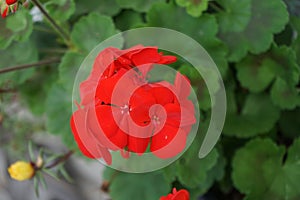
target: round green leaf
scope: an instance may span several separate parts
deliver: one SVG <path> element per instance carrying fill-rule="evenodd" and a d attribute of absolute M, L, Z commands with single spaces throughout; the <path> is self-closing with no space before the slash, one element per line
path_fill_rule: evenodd
<path fill-rule="evenodd" d="M 116 2 L 116 0 L 100 0 L 102 1 L 96 0 L 89 0 L 88 3 L 85 1 L 79 0 L 75 0 L 76 6 L 76 8 L 75 15 L 80 16 L 80 15 L 92 12 L 97 12 L 104 15 L 112 16 L 116 14 L 120 11 L 120 7 L 119 6 Z"/>
<path fill-rule="evenodd" d="M 187 13 L 194 17 L 198 17 L 201 16 L 202 12 L 206 10 L 207 10 L 208 6 L 208 0 L 176 0 L 176 2 L 179 6 L 186 7 Z"/>
<path fill-rule="evenodd" d="M 72 112 L 72 98 L 71 93 L 67 93 L 61 85 L 57 83 L 54 83 L 48 93 L 45 106 L 46 106 L 46 128 L 48 132 L 60 136 L 65 144 L 66 145 L 70 148 L 74 148 L 75 146 L 75 142 L 71 132 L 70 125 L 70 120 Z"/>
<path fill-rule="evenodd" d="M 200 160 L 198 156 L 199 150 L 199 146 L 194 144 L 196 143 L 194 142 L 184 155 L 177 163 L 177 168 L 178 178 L 181 183 L 186 186 L 190 188 L 194 188 L 198 186 L 200 183 L 204 184 L 207 179 L 207 172 L 214 167 L 217 162 L 218 158 L 218 153 L 216 149 L 213 149 L 205 158 L 201 159 Z"/>
<path fill-rule="evenodd" d="M 112 199 L 125 200 L 143 199 L 144 200 L 156 200 L 165 195 L 168 194 L 171 189 L 170 185 L 166 181 L 162 173 L 160 172 L 156 172 L 141 174 L 132 174 L 119 172 L 115 177 L 111 183 L 110 188 L 110 194 Z"/>
<path fill-rule="evenodd" d="M 6 18 L 7 19 L 0 18 L 0 28 L 1 26 L 0 33 L 0 49 L 4 49 L 8 47 L 14 40 L 17 41 L 26 41 L 30 36 L 32 32 L 33 26 L 32 17 L 27 9 L 20 9 L 20 10 L 12 15 Z"/>
<path fill-rule="evenodd" d="M 222 32 L 240 32 L 244 30 L 248 24 L 250 20 L 251 16 L 251 0 L 218 0 L 218 3 L 225 9 L 217 13 L 217 18 L 219 22 L 220 30 Z"/>
<path fill-rule="evenodd" d="M 264 94 L 249 94 L 246 99 L 241 111 L 239 113 L 237 110 L 233 111 L 228 111 L 223 131 L 226 135 L 239 137 L 244 138 L 252 137 L 258 134 L 266 133 L 272 129 L 279 118 L 280 114 L 280 110 L 274 105 L 273 105 L 271 100 L 269 96 Z M 230 94 L 231 98 L 235 95 L 234 94 Z M 235 106 L 231 106 L 231 108 L 236 108 Z M 236 101 L 234 97 L 232 101 Z"/>
<path fill-rule="evenodd" d="M 117 28 L 123 31 L 125 31 L 133 27 L 135 27 L 143 23 L 143 19 L 141 13 L 136 12 L 132 10 L 125 10 L 115 18 L 115 23 Z"/>
<path fill-rule="evenodd" d="M 257 57 L 253 56 L 248 56 L 236 65 L 238 79 L 243 87 L 247 88 L 251 91 L 254 92 L 260 92 L 266 89 L 271 83 L 275 78 L 275 72 L 274 68 L 278 67 L 277 66 L 277 63 L 270 59 L 266 59 L 260 58 L 258 55 Z"/>
<path fill-rule="evenodd" d="M 247 195 L 246 199 L 252 200 L 257 199 L 288 199 L 295 200 L 300 198 L 300 192 L 298 188 L 298 181 L 300 177 L 300 139 L 295 140 L 292 146 L 285 152 L 284 147 L 279 147 L 269 139 L 255 139 L 248 143 L 235 154 L 232 164 L 233 171 L 232 174 L 232 178 L 235 186 L 243 193 Z M 287 160 L 283 155 L 287 153 Z"/>
<path fill-rule="evenodd" d="M 220 71 L 223 77 L 226 73 L 227 69 L 227 61 L 225 57 L 227 53 L 227 48 L 216 36 L 218 29 L 218 25 L 215 17 L 211 15 L 205 14 L 202 15 L 198 18 L 194 18 L 189 15 L 181 8 L 172 4 L 159 3 L 154 5 L 147 14 L 148 26 L 163 27 L 173 29 L 181 32 L 188 35 L 194 39 L 201 44 L 210 55 L 215 62 Z"/>
<path fill-rule="evenodd" d="M 67 21 L 73 14 L 75 11 L 75 2 L 72 0 L 52 0 L 50 1 L 46 1 L 48 2 L 44 5 L 49 14 L 50 12 L 51 17 L 55 19 L 56 21 L 63 22 Z"/>
<path fill-rule="evenodd" d="M 298 105 L 300 105 L 300 96 L 299 92 L 296 87 L 290 86 L 289 86 L 287 82 L 280 78 L 277 78 L 271 90 L 271 97 L 274 104 L 279 106 L 280 108 L 289 109 L 293 109 Z"/>
<path fill-rule="evenodd" d="M 267 0 L 263 1 L 259 0 L 251 0 L 251 16 L 250 20 L 245 29 L 241 32 L 237 32 L 225 30 L 221 31 L 219 35 L 222 40 L 227 44 L 229 48 L 229 52 L 228 59 L 231 61 L 239 61 L 246 55 L 248 51 L 255 54 L 261 53 L 267 50 L 270 46 L 273 40 L 273 34 L 278 33 L 283 30 L 285 25 L 288 21 L 288 13 L 285 4 L 280 0 Z"/>
<path fill-rule="evenodd" d="M 82 17 L 74 26 L 71 35 L 71 39 L 76 46 L 81 50 L 82 50 L 86 53 L 90 52 L 91 50 L 101 42 L 111 36 L 118 33 L 111 18 L 107 16 L 104 16 L 94 12 L 93 12 L 86 16 Z M 118 45 L 119 47 L 121 46 L 123 41 L 120 40 Z"/>
<path fill-rule="evenodd" d="M 64 88 L 65 89 L 69 92 L 67 93 L 72 93 L 73 89 L 74 81 L 77 73 L 81 64 L 85 57 L 84 55 L 74 52 L 68 51 L 63 57 L 61 62 L 59 66 L 59 77 L 60 81 Z"/>
<path fill-rule="evenodd" d="M 249 142 L 242 148 L 238 150 L 234 156 L 232 163 L 232 179 L 235 186 L 239 191 L 248 195 L 255 196 L 259 199 L 262 199 L 260 195 L 262 195 L 268 188 L 268 184 L 265 176 L 266 176 L 263 172 L 267 161 L 270 160 L 276 165 L 280 165 L 282 157 L 284 153 L 284 149 L 281 147 L 279 147 L 275 144 L 269 139 L 254 139 Z M 271 171 L 274 169 L 268 169 Z"/>
<path fill-rule="evenodd" d="M 120 7 L 125 8 L 132 9 L 136 11 L 143 12 L 145 12 L 149 10 L 153 4 L 160 2 L 164 2 L 164 0 L 142 0 L 144 1 L 138 0 L 116 0 L 116 1 Z"/>

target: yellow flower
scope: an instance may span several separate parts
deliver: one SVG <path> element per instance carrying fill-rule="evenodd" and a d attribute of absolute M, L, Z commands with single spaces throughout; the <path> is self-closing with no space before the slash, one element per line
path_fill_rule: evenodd
<path fill-rule="evenodd" d="M 30 163 L 22 161 L 17 161 L 8 168 L 8 171 L 11 177 L 12 178 L 19 181 L 23 181 L 32 178 L 35 172 L 33 165 Z"/>

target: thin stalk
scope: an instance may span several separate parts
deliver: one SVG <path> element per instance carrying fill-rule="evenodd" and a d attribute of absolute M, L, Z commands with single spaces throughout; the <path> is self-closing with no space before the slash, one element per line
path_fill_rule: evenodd
<path fill-rule="evenodd" d="M 210 1 L 209 4 L 210 7 L 211 5 L 211 8 L 218 12 L 220 12 L 225 11 L 223 9 L 218 6 L 212 1 Z"/>
<path fill-rule="evenodd" d="M 57 63 L 61 60 L 58 58 L 53 58 L 51 59 L 45 60 L 34 63 L 18 65 L 12 67 L 8 67 L 6 68 L 0 69 L 0 74 L 1 74 L 14 71 L 25 69 L 33 67 L 37 67 L 46 65 L 51 64 Z"/>
<path fill-rule="evenodd" d="M 39 9 L 48 20 L 56 31 L 59 33 L 66 43 L 68 46 L 70 42 L 70 40 L 68 34 L 65 33 L 65 32 L 55 21 L 48 13 L 44 8 L 41 3 L 37 0 L 31 0 L 35 6 L 37 6 Z"/>
<path fill-rule="evenodd" d="M 69 151 L 65 154 L 60 157 L 51 164 L 45 167 L 47 169 L 53 168 L 54 167 L 60 164 L 61 163 L 62 163 L 69 159 L 74 152 L 74 151 L 71 150 Z"/>

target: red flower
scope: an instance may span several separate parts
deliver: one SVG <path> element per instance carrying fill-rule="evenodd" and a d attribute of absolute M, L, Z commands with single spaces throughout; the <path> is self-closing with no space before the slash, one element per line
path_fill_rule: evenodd
<path fill-rule="evenodd" d="M 173 188 L 173 189 L 172 193 L 167 195 L 167 196 L 164 197 L 164 196 L 159 199 L 162 200 L 188 200 L 190 199 L 189 194 L 189 192 L 187 190 L 183 189 L 182 189 L 178 191 L 177 192 L 176 188 Z"/>
<path fill-rule="evenodd" d="M 83 154 L 91 158 L 103 158 L 109 165 L 111 162 L 111 157 L 108 150 L 120 150 L 123 156 L 128 158 L 128 154 L 124 153 L 125 149 L 130 152 L 134 152 L 142 155 L 150 144 L 150 151 L 155 155 L 161 158 L 169 158 L 175 156 L 184 149 L 186 138 L 192 126 L 195 122 L 193 103 L 187 99 L 190 92 L 190 85 L 186 78 L 179 74 L 177 76 L 174 85 L 165 82 L 153 83 L 147 83 L 147 74 L 151 69 L 153 64 L 168 64 L 176 61 L 176 57 L 172 56 L 166 56 L 158 52 L 156 47 L 150 47 L 136 46 L 126 50 L 120 50 L 112 47 L 104 50 L 98 55 L 94 63 L 90 76 L 80 84 L 80 91 L 81 103 L 77 106 L 78 110 L 74 112 L 71 121 L 71 127 L 76 141 Z"/>
<path fill-rule="evenodd" d="M 6 0 L 6 4 L 9 5 L 15 4 L 18 0 Z"/>

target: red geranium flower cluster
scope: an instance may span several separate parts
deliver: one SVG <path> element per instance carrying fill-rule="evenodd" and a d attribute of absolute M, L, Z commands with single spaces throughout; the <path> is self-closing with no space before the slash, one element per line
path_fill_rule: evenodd
<path fill-rule="evenodd" d="M 183 189 L 182 189 L 178 191 L 174 187 L 172 193 L 167 195 L 168 196 L 161 197 L 160 200 L 188 200 L 190 199 L 189 194 L 189 193 L 187 190 Z"/>
<path fill-rule="evenodd" d="M 169 64 L 176 61 L 176 56 L 167 56 L 159 53 L 157 47 L 150 47 L 136 46 L 126 50 L 121 50 L 111 47 L 104 50 L 98 55 L 94 63 L 93 68 L 88 78 L 80 84 L 80 91 L 81 103 L 77 104 L 78 110 L 73 113 L 71 120 L 71 126 L 74 137 L 79 147 L 83 154 L 91 158 L 102 158 L 110 165 L 112 160 L 109 150 L 120 150 L 124 157 L 128 156 L 128 152 L 133 152 L 142 155 L 148 147 L 153 154 L 160 158 L 168 158 L 173 157 L 180 153 L 185 147 L 187 135 L 188 135 L 192 126 L 195 122 L 195 113 L 193 104 L 188 98 L 191 86 L 185 77 L 178 73 L 175 80 L 174 85 L 164 81 L 151 83 L 147 82 L 147 76 L 151 70 L 154 64 Z"/>

